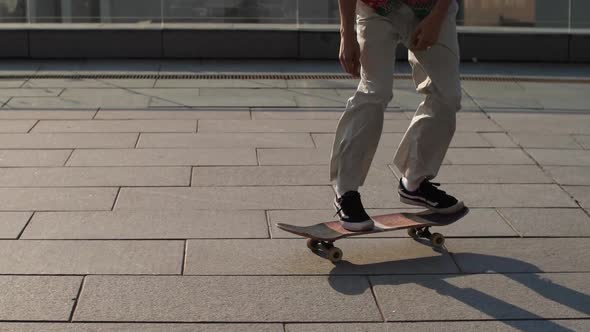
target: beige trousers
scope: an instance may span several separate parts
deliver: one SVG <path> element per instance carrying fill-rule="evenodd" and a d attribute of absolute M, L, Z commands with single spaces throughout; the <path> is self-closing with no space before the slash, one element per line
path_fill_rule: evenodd
<path fill-rule="evenodd" d="M 331 154 L 330 179 L 335 182 L 339 192 L 343 193 L 350 190 L 356 190 L 363 185 L 371 164 L 381 136 L 385 109 L 393 97 L 393 72 L 396 45 L 401 42 L 407 47 L 410 45 L 411 35 L 420 21 L 415 16 L 410 8 L 404 5 L 387 16 L 379 16 L 373 9 L 362 2 L 357 1 L 357 37 L 361 50 L 361 79 L 356 92 L 347 102 L 346 108 L 339 121 Z M 438 172 L 455 131 L 456 123 L 456 113 L 461 107 L 461 89 L 459 75 L 459 50 L 455 19 L 458 8 L 457 2 L 453 2 L 439 36 L 438 42 L 426 51 L 409 52 L 409 61 L 411 65 L 413 78 L 417 91 L 425 95 L 424 101 L 419 105 L 394 157 L 394 164 L 411 183 L 418 183 L 425 179 L 433 179 Z"/>

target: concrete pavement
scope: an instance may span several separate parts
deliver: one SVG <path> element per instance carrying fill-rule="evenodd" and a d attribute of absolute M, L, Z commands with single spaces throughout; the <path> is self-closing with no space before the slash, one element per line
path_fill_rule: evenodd
<path fill-rule="evenodd" d="M 458 114 L 458 130 L 438 178 L 444 189 L 461 197 L 472 212 L 460 222 L 439 230 L 447 236 L 446 251 L 438 252 L 397 232 L 343 240 L 344 261 L 337 266 L 309 252 L 303 240 L 275 228 L 277 222 L 309 224 L 332 219 L 332 191 L 328 178 L 329 149 L 339 115 L 356 82 L 352 80 L 160 80 L 44 79 L 0 80 L 0 268 L 0 331 L 459 331 L 467 330 L 530 331 L 581 331 L 590 329 L 590 109 L 587 105 L 590 83 L 559 81 L 572 76 L 572 68 L 555 65 L 545 72 L 556 81 L 536 83 L 523 80 L 464 80 L 464 110 Z M 382 140 L 362 194 L 371 214 L 411 210 L 398 201 L 394 190 L 398 175 L 390 160 L 420 98 L 412 90 L 410 80 L 399 80 L 388 111 Z M 49 69 L 67 74 L 85 70 L 82 62 L 21 63 L 18 67 L 33 73 Z M 531 76 L 530 65 L 520 72 L 512 66 L 497 64 L 487 67 L 466 66 L 466 74 L 477 72 Z M 132 68 L 165 73 L 166 68 L 208 68 L 186 64 L 148 62 Z M 334 63 L 309 63 L 309 72 L 330 73 L 338 69 Z M 271 69 L 284 72 L 305 70 L 305 64 L 272 64 Z M 220 72 L 249 71 L 231 62 L 210 66 Z M 250 71 L 261 72 L 261 62 L 254 62 Z M 11 72 L 7 63 L 0 74 Z"/>

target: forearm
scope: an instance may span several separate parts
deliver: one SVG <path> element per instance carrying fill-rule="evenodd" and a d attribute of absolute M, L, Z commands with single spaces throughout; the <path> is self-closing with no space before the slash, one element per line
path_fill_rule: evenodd
<path fill-rule="evenodd" d="M 438 0 L 435 5 L 435 6 L 432 11 L 431 15 L 439 17 L 445 17 L 447 14 L 451 3 L 456 0 Z"/>
<path fill-rule="evenodd" d="M 349 36 L 354 34 L 354 30 L 356 7 L 356 0 L 339 0 L 340 20 L 340 32 L 342 36 Z M 449 1 L 451 0 L 444 0 Z"/>

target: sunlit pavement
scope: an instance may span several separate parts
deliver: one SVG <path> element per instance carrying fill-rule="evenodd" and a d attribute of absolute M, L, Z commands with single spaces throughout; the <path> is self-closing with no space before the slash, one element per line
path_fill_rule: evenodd
<path fill-rule="evenodd" d="M 0 214 L 0 330 L 5 331 L 147 331 L 470 331 L 475 330 L 590 331 L 590 134 L 590 65 L 539 64 L 463 64 L 463 109 L 458 115 L 457 132 L 437 178 L 443 189 L 463 199 L 472 212 L 458 223 L 436 230 L 447 235 L 446 250 L 437 251 L 398 232 L 338 241 L 345 258 L 337 266 L 309 252 L 304 241 L 276 228 L 278 222 L 305 225 L 333 219 L 333 194 L 327 174 L 330 150 L 337 121 L 358 81 L 332 76 L 341 74 L 337 62 L 239 61 L 2 61 L 0 65 Z M 393 101 L 388 105 L 382 139 L 361 196 L 371 215 L 412 210 L 398 201 L 395 190 L 399 175 L 390 160 L 421 98 L 414 91 L 407 64 L 399 63 Z M 234 74 L 233 78 L 183 79 L 183 75 Z"/>

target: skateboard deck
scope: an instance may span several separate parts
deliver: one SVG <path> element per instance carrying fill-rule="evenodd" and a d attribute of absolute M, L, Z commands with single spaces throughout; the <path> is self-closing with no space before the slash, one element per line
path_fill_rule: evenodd
<path fill-rule="evenodd" d="M 285 231 L 308 238 L 320 241 L 335 241 L 346 237 L 364 235 L 388 231 L 414 228 L 449 225 L 457 221 L 469 212 L 466 208 L 456 213 L 445 215 L 427 211 L 416 213 L 398 213 L 381 215 L 372 217 L 376 226 L 372 230 L 357 232 L 349 231 L 343 228 L 339 221 L 335 220 L 308 226 L 297 226 L 288 224 L 278 223 L 277 227 Z"/>
<path fill-rule="evenodd" d="M 342 256 L 341 250 L 333 246 L 333 242 L 337 240 L 349 237 L 398 230 L 407 229 L 410 236 L 415 239 L 424 238 L 430 240 L 431 244 L 436 247 L 442 247 L 445 240 L 443 235 L 438 233 L 430 233 L 429 228 L 435 226 L 447 226 L 461 219 L 470 211 L 467 207 L 462 210 L 452 214 L 441 214 L 428 211 L 424 211 L 416 213 L 398 213 L 381 215 L 372 217 L 375 225 L 373 229 L 365 231 L 355 232 L 344 229 L 338 220 L 325 222 L 308 226 L 299 226 L 281 223 L 276 224 L 278 228 L 283 230 L 309 239 L 308 244 L 309 249 L 315 252 L 325 252 L 331 261 L 336 262 L 340 260 Z"/>

